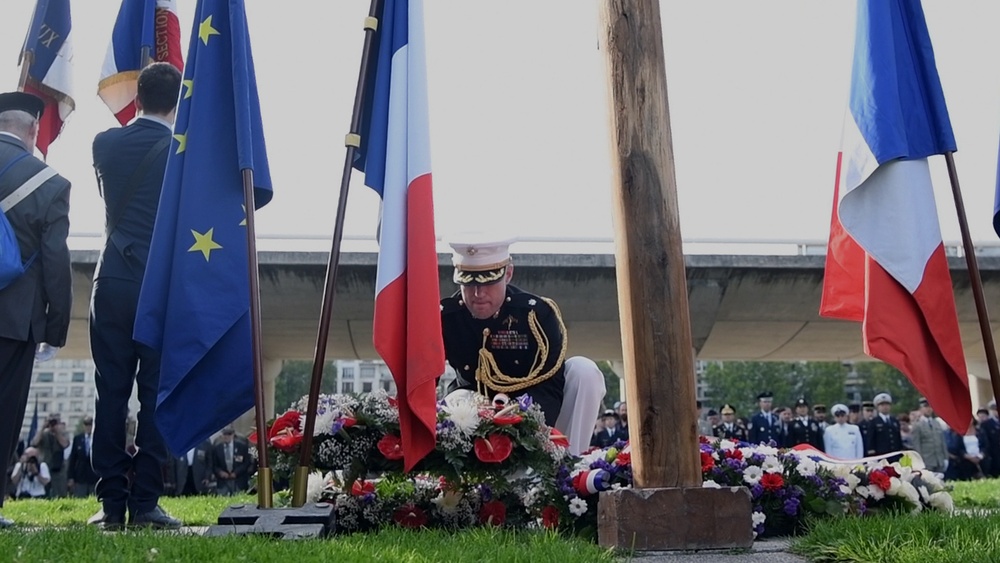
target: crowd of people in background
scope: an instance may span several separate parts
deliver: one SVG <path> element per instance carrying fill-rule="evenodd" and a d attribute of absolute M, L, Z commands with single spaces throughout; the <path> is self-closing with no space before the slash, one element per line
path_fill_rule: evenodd
<path fill-rule="evenodd" d="M 34 498 L 93 497 L 98 478 L 93 469 L 91 457 L 92 451 L 94 421 L 92 416 L 86 416 L 81 420 L 79 431 L 73 436 L 57 413 L 48 417 L 44 427 L 19 444 L 16 463 L 6 468 L 8 499 Z M 250 453 L 250 444 L 246 437 L 238 435 L 231 426 L 227 426 L 212 440 L 206 440 L 182 456 L 169 458 L 162 468 L 165 495 L 174 496 L 217 495 L 228 496 L 250 492 L 250 479 L 256 471 L 256 460 Z M 135 453 L 134 433 L 130 433 L 126 446 L 127 451 Z M 134 420 L 128 427 L 135 428 Z"/>
<path fill-rule="evenodd" d="M 991 401 L 986 408 L 979 409 L 967 428 L 953 429 L 937 416 L 927 400 L 922 397 L 911 411 L 898 412 L 889 393 L 879 393 L 869 402 L 835 404 L 828 410 L 825 404 L 811 404 L 802 396 L 791 406 L 774 406 L 772 393 L 764 391 L 757 396 L 758 410 L 748 415 L 740 415 L 732 404 L 724 404 L 718 409 L 705 409 L 701 401 L 697 401 L 698 431 L 700 435 L 758 444 L 763 443 L 786 449 L 805 444 L 837 459 L 857 459 L 908 450 L 918 453 L 927 469 L 942 474 L 946 480 L 969 480 L 987 477 L 1000 477 L 1000 421 L 996 401 Z M 590 446 L 604 448 L 629 439 L 627 404 L 619 401 L 613 408 L 603 411 L 596 421 Z"/>

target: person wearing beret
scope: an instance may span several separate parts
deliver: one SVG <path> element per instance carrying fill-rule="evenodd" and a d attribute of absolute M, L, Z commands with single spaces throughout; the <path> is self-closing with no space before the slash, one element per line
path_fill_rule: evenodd
<path fill-rule="evenodd" d="M 878 455 L 900 451 L 902 447 L 901 431 L 899 421 L 891 414 L 892 404 L 892 397 L 887 393 L 880 393 L 875 396 L 873 402 L 879 414 L 874 416 L 866 423 L 867 427 L 865 434 L 866 444 L 865 443 L 866 455 Z"/>
<path fill-rule="evenodd" d="M 160 374 L 160 353 L 132 340 L 136 312 L 158 207 L 181 80 L 180 70 L 168 63 L 158 62 L 145 67 L 138 76 L 136 102 L 138 117 L 126 125 L 97 133 L 92 144 L 93 162 L 106 216 L 105 240 L 94 275 L 89 322 L 91 350 L 96 369 L 95 384 L 99 399 L 96 406 L 92 460 L 97 475 L 96 494 L 103 508 L 90 522 L 106 528 L 121 528 L 127 509 L 130 525 L 163 528 L 180 528 L 180 521 L 167 515 L 157 503 L 164 490 L 162 468 L 168 461 L 168 452 L 154 419 Z M 125 446 L 127 407 L 135 386 L 139 404 L 135 438 L 136 454 L 130 455 Z"/>
<path fill-rule="evenodd" d="M 735 415 L 735 410 L 733 406 L 729 404 L 725 404 L 719 409 L 722 416 L 722 422 L 717 425 L 713 428 L 713 432 L 714 436 L 719 438 L 736 441 L 747 442 L 748 438 L 748 432 L 743 422 L 737 419 Z"/>
<path fill-rule="evenodd" d="M 780 430 L 779 417 L 772 411 L 773 397 L 773 393 L 766 391 L 761 393 L 757 396 L 759 409 L 751 418 L 748 433 L 748 441 L 753 444 L 763 443 L 768 445 L 771 441 L 780 446 Z"/>
<path fill-rule="evenodd" d="M 0 465 L 7 467 L 17 445 L 27 403 L 33 363 L 51 359 L 66 340 L 70 319 L 72 300 L 71 260 L 67 242 L 69 227 L 70 182 L 33 155 L 41 115 L 46 104 L 36 96 L 22 92 L 0 93 L 0 205 L 15 234 L 22 260 L 27 266 L 25 272 L 0 290 L 0 430 Z M 7 497 L 7 479 L 0 481 L 0 508 Z M 0 516 L 0 528 L 10 527 L 13 522 Z"/>
<path fill-rule="evenodd" d="M 441 320 L 446 359 L 458 375 L 447 391 L 470 390 L 493 399 L 498 393 L 513 398 L 526 394 L 541 407 L 547 426 L 555 428 L 568 437 L 570 454 L 579 454 L 589 447 L 595 420 L 606 391 L 603 374 L 593 361 L 584 357 L 567 357 L 568 335 L 560 310 L 554 300 L 522 290 L 511 284 L 514 268 L 509 248 L 514 239 L 478 233 L 461 236 L 449 242 L 453 250 L 454 281 L 460 288 L 454 294 L 441 300 Z"/>

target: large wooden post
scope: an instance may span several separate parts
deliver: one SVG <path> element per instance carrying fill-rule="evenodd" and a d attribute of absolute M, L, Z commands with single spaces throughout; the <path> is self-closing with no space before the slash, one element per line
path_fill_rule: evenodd
<path fill-rule="evenodd" d="M 599 540 L 602 545 L 638 549 L 694 549 L 712 547 L 747 547 L 753 542 L 749 492 L 745 488 L 705 489 L 702 485 L 695 402 L 694 356 L 678 210 L 659 8 L 659 0 L 603 0 L 600 4 L 600 46 L 606 57 L 612 156 L 617 279 L 635 489 L 602 493 L 599 505 Z"/>

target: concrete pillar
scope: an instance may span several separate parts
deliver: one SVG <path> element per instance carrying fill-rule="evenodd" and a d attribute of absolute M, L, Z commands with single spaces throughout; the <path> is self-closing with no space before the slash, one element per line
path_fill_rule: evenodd
<path fill-rule="evenodd" d="M 262 365 L 265 419 L 269 420 L 274 417 L 275 382 L 282 369 L 283 364 L 283 360 L 277 359 L 264 358 Z M 255 429 L 255 408 L 252 408 L 237 419 L 233 424 L 234 428 L 239 435 L 246 436 Z"/>
<path fill-rule="evenodd" d="M 969 361 L 967 365 L 969 372 L 969 385 L 973 409 L 984 408 L 993 398 L 993 392 L 989 372 L 989 367 L 986 361 Z"/>
<path fill-rule="evenodd" d="M 610 366 L 613 372 L 618 376 L 619 392 L 620 401 L 626 401 L 626 387 L 624 378 L 625 368 L 624 362 L 621 360 L 615 360 L 610 362 Z"/>

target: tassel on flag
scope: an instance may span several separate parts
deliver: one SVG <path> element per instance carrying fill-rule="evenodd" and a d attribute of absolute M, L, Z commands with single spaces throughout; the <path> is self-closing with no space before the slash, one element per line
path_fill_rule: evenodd
<path fill-rule="evenodd" d="M 123 0 L 112 32 L 112 36 L 102 68 L 98 86 L 98 95 L 115 115 L 120 124 L 127 124 L 136 114 L 134 102 L 139 71 L 149 62 L 168 62 L 183 72 L 183 62 L 180 43 L 180 32 L 176 0 Z"/>

